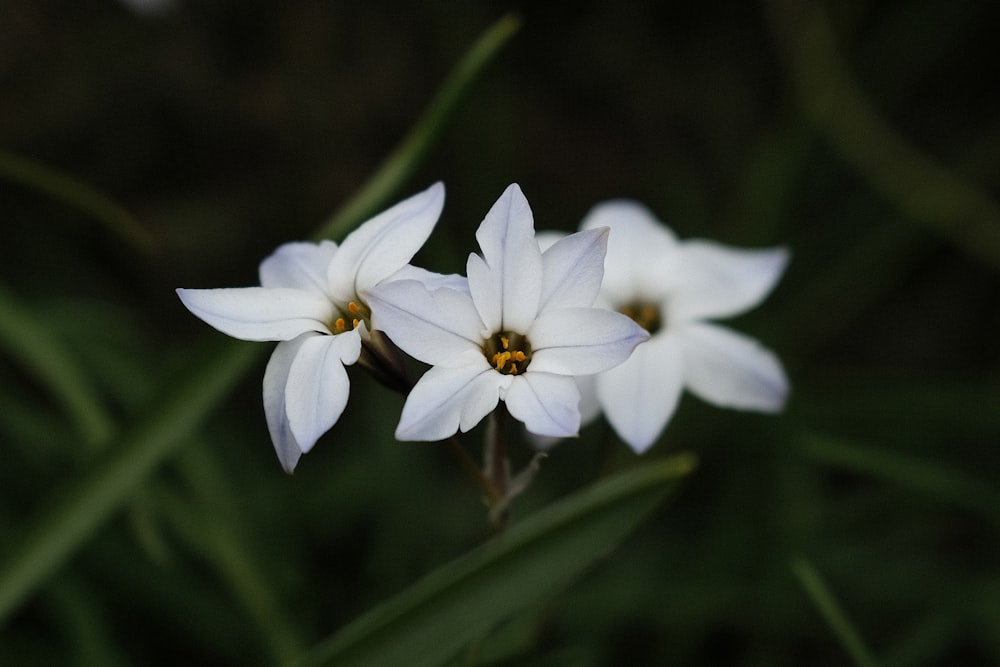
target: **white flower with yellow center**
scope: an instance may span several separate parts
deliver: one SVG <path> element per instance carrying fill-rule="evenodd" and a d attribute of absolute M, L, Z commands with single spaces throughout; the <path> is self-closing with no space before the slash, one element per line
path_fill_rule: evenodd
<path fill-rule="evenodd" d="M 639 454 L 652 445 L 671 418 L 684 387 L 705 401 L 724 407 L 775 413 L 783 407 L 788 391 L 788 382 L 778 357 L 753 339 L 705 320 L 735 316 L 759 304 L 773 288 L 788 262 L 787 249 L 744 250 L 702 240 L 678 241 L 672 232 L 639 203 L 615 200 L 594 207 L 581 224 L 582 229 L 611 228 L 599 305 L 628 315 L 652 334 L 625 363 L 596 377 L 580 379 L 581 390 L 597 399 L 586 403 L 600 407 L 619 436 Z"/>
<path fill-rule="evenodd" d="M 382 285 L 370 291 L 369 300 L 375 314 L 373 324 L 385 332 L 400 349 L 433 367 L 419 379 L 405 402 L 395 437 L 404 440 L 435 441 L 472 428 L 503 400 L 509 413 L 537 435 L 574 436 L 580 427 L 579 391 L 572 376 L 602 372 L 622 362 L 648 334 L 629 318 L 608 310 L 591 307 L 600 287 L 608 230 L 596 229 L 567 236 L 543 253 L 535 240 L 532 213 L 519 187 L 511 184 L 490 210 L 476 233 L 483 255 L 471 254 L 467 263 L 468 291 L 447 288 L 429 289 L 421 282 L 402 280 Z"/>
<path fill-rule="evenodd" d="M 284 244 L 262 262 L 259 269 L 260 287 L 209 289 L 177 289 L 180 299 L 191 312 L 220 331 L 239 339 L 254 341 L 280 341 L 268 362 L 263 381 L 263 400 L 268 428 L 279 459 L 285 470 L 292 473 L 302 453 L 309 452 L 319 437 L 335 424 L 347 404 L 350 382 L 344 366 L 356 363 L 371 334 L 371 309 L 366 299 L 366 291 L 398 275 L 410 277 L 420 272 L 407 264 L 432 231 L 444 204 L 444 186 L 438 183 L 363 223 L 339 245 L 327 240 L 317 243 L 299 242 Z"/>

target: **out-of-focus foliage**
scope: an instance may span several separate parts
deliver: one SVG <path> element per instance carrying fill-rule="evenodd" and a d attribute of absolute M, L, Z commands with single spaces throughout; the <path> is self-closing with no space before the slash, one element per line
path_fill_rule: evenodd
<path fill-rule="evenodd" d="M 481 216 L 509 182 L 521 183 L 541 228 L 572 230 L 593 203 L 622 195 L 641 200 L 682 235 L 748 246 L 787 245 L 793 252 L 789 272 L 767 303 L 735 324 L 780 353 L 794 385 L 787 412 L 775 417 L 722 411 L 688 397 L 648 459 L 694 450 L 701 462 L 673 498 L 586 576 L 477 641 L 464 658 L 484 664 L 841 665 L 986 665 L 1000 663 L 1000 204 L 1000 94 L 993 3 L 961 1 L 836 2 L 768 0 L 758 3 L 524 3 L 522 27 L 400 194 L 443 180 L 448 187 L 444 216 L 418 262 L 438 271 L 461 271 Z M 234 346 L 183 310 L 172 288 L 254 285 L 258 261 L 281 242 L 309 237 L 368 177 L 406 133 L 473 39 L 510 7 L 487 3 L 339 3 L 305 0 L 285 3 L 183 2 L 141 16 L 114 2 L 6 3 L 0 14 L 0 563 L 29 547 L 24 539 L 55 506 L 71 514 L 78 494 L 100 499 L 107 479 L 91 472 L 151 467 L 109 522 L 67 524 L 72 556 L 5 616 L 0 632 L 0 664 L 269 664 L 286 661 L 488 538 L 477 489 L 443 446 L 393 441 L 401 401 L 360 373 L 352 374 L 352 399 L 342 420 L 287 477 L 273 456 L 259 403 L 266 345 Z M 569 493 L 638 463 L 600 422 L 552 451 L 533 486 L 513 504 L 514 526 Z M 181 399 L 210 400 L 214 388 L 194 381 L 188 369 L 215 362 L 231 354 L 236 382 L 207 421 L 186 418 Z M 104 445 L 179 434 L 183 442 L 161 466 Z M 526 442 L 511 443 L 516 466 L 531 458 Z M 175 412 L 151 412 L 160 397 L 173 397 Z M 474 455 L 480 431 L 465 439 Z"/>

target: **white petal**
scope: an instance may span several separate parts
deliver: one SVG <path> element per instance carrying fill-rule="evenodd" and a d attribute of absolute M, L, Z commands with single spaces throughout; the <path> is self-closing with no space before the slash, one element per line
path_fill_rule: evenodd
<path fill-rule="evenodd" d="M 468 281 L 465 276 L 457 274 L 441 274 L 408 264 L 388 278 L 384 282 L 399 280 L 415 280 L 421 283 L 430 290 L 446 288 L 469 293 Z"/>
<path fill-rule="evenodd" d="M 547 249 L 542 255 L 543 267 L 542 293 L 539 311 L 549 308 L 592 306 L 601 288 L 608 234 L 607 227 L 575 233 L 565 237 Z"/>
<path fill-rule="evenodd" d="M 286 243 L 278 248 L 269 256 L 263 260 L 259 268 L 260 283 L 262 287 L 277 288 L 281 287 L 313 291 L 324 295 L 328 294 L 327 271 L 330 263 L 337 251 L 337 244 L 327 239 L 319 243 L 301 242 Z"/>
<path fill-rule="evenodd" d="M 467 272 L 473 297 L 488 327 L 494 324 L 486 315 L 494 312 L 497 305 L 480 303 L 482 298 L 499 299 L 501 318 L 498 328 L 490 331 L 504 331 L 525 332 L 538 311 L 542 277 L 541 252 L 535 239 L 532 214 L 527 201 L 517 184 L 511 184 L 489 211 L 476 233 L 485 261 L 489 268 L 489 277 L 479 271 L 474 278 L 472 270 Z M 499 288 L 485 289 L 484 279 L 498 284 Z"/>
<path fill-rule="evenodd" d="M 253 341 L 290 340 L 307 331 L 324 332 L 328 331 L 326 324 L 333 317 L 333 309 L 329 300 L 314 292 L 288 288 L 249 287 L 244 288 L 196 289 L 177 289 L 177 293 L 184 305 L 194 314 L 220 331 L 236 338 Z"/>
<path fill-rule="evenodd" d="M 787 378 L 780 362 L 774 354 L 754 339 L 719 326 L 703 323 L 693 323 L 685 326 L 677 334 L 683 348 L 685 357 L 685 383 L 690 391 L 704 400 L 722 407 L 775 413 L 783 408 L 789 388 Z"/>
<path fill-rule="evenodd" d="M 467 260 L 467 278 L 470 294 L 484 327 L 479 333 L 484 338 L 501 331 L 503 319 L 502 277 L 492 270 L 483 258 L 472 253 Z"/>
<path fill-rule="evenodd" d="M 336 423 L 345 408 L 349 393 L 349 380 L 344 364 L 352 359 L 356 361 L 360 350 L 360 337 L 353 332 L 332 336 L 310 336 L 305 338 L 291 363 L 285 388 L 285 409 L 291 431 L 302 452 L 308 452 L 319 438 Z"/>
<path fill-rule="evenodd" d="M 616 308 L 635 301 L 659 302 L 665 292 L 674 284 L 678 267 L 673 255 L 679 247 L 674 234 L 645 207 L 637 202 L 626 200 L 616 200 L 596 205 L 581 222 L 581 229 L 610 228 L 602 289 L 605 300 Z"/>
<path fill-rule="evenodd" d="M 435 366 L 422 376 L 407 397 L 395 435 L 397 439 L 407 441 L 438 441 L 449 437 L 460 429 L 464 432 L 472 428 L 497 406 L 502 386 L 510 384 L 512 377 L 498 373 L 491 369 L 483 358 L 482 364 L 470 364 L 456 368 Z"/>
<path fill-rule="evenodd" d="M 580 427 L 580 414 L 578 406 L 580 397 L 576 383 L 572 377 L 530 371 L 516 376 L 504 396 L 505 404 L 511 415 L 524 423 L 527 430 L 532 433 L 543 436 L 570 437 L 577 435 Z"/>
<path fill-rule="evenodd" d="M 609 422 L 619 436 L 637 453 L 641 454 L 655 442 L 675 411 L 683 386 L 683 350 L 672 336 L 659 335 L 637 347 L 631 357 L 621 365 L 597 376 L 597 395 Z"/>
<path fill-rule="evenodd" d="M 693 240 L 682 243 L 680 255 L 681 263 L 681 279 L 676 291 L 670 298 L 668 316 L 670 321 L 728 317 L 745 311 L 759 304 L 773 288 L 787 265 L 790 253 L 782 247 L 763 250 L 750 250 L 731 247 L 707 241 Z"/>
<path fill-rule="evenodd" d="M 278 343 L 269 360 L 263 377 L 263 401 L 267 425 L 276 453 L 283 468 L 287 473 L 292 473 L 302 453 L 301 449 L 290 428 L 285 407 L 285 389 L 292 362 L 302 343 L 308 337 L 320 334 L 305 334 L 293 340 Z"/>
<path fill-rule="evenodd" d="M 436 182 L 430 188 L 399 203 L 364 223 L 343 240 L 334 262 L 330 266 L 329 277 L 332 293 L 335 299 L 346 302 L 355 299 L 360 292 L 377 284 L 397 271 L 409 262 L 429 236 L 440 215 L 444 201 L 444 185 Z"/>
<path fill-rule="evenodd" d="M 596 308 L 562 308 L 541 313 L 528 334 L 532 350 L 532 357 L 528 368 L 535 371 L 565 375 L 584 375 L 602 372 L 625 361 L 638 344 L 648 339 L 649 334 L 628 317 L 612 311 Z"/>
<path fill-rule="evenodd" d="M 367 302 L 372 309 L 372 328 L 384 331 L 397 346 L 412 357 L 432 365 L 456 366 L 463 352 L 475 351 L 482 357 L 480 332 L 483 326 L 469 294 L 445 288 L 430 291 L 419 282 L 410 280 L 400 280 L 382 284 L 366 293 Z"/>

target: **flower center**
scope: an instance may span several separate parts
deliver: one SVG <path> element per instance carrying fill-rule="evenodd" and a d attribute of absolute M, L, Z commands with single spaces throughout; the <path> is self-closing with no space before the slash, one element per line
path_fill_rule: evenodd
<path fill-rule="evenodd" d="M 487 340 L 483 349 L 484 353 L 496 370 L 501 373 L 511 375 L 517 375 L 524 372 L 530 362 L 531 354 L 530 344 L 524 336 L 516 333 L 502 332 Z"/>
<path fill-rule="evenodd" d="M 350 301 L 347 306 L 347 314 L 350 318 L 351 324 L 351 329 L 356 329 L 362 321 L 367 321 L 370 315 L 370 311 L 365 306 L 361 305 L 354 301 Z M 337 334 L 345 332 L 348 328 L 348 321 L 343 317 L 339 317 L 333 322 L 332 333 Z"/>
<path fill-rule="evenodd" d="M 649 302 L 633 302 L 620 308 L 619 312 L 629 317 L 651 334 L 655 334 L 663 326 L 660 310 L 658 306 Z"/>

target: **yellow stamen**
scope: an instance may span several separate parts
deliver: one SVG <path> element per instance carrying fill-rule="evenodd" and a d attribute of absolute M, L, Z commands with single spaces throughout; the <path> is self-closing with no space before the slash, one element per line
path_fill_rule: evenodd
<path fill-rule="evenodd" d="M 357 315 L 360 313 L 360 309 L 358 305 L 354 301 L 350 301 L 348 305 L 348 309 L 352 315 Z"/>
<path fill-rule="evenodd" d="M 352 321 L 353 328 L 356 329 L 359 325 L 360 322 L 359 319 L 355 318 Z"/>
<path fill-rule="evenodd" d="M 512 353 L 512 359 L 516 362 L 522 362 L 526 360 L 526 355 L 523 351 L 517 350 Z M 512 372 L 516 373 L 516 365 L 514 371 Z"/>
<path fill-rule="evenodd" d="M 509 340 L 507 337 L 501 336 L 500 338 L 502 345 L 503 349 L 505 350 L 509 349 Z"/>
<path fill-rule="evenodd" d="M 504 367 L 511 358 L 511 352 L 507 351 L 496 353 L 493 357 L 493 361 L 497 370 L 502 371 Z"/>
<path fill-rule="evenodd" d="M 338 318 L 334 323 L 335 332 L 338 333 L 345 331 L 346 325 L 344 318 Z"/>

